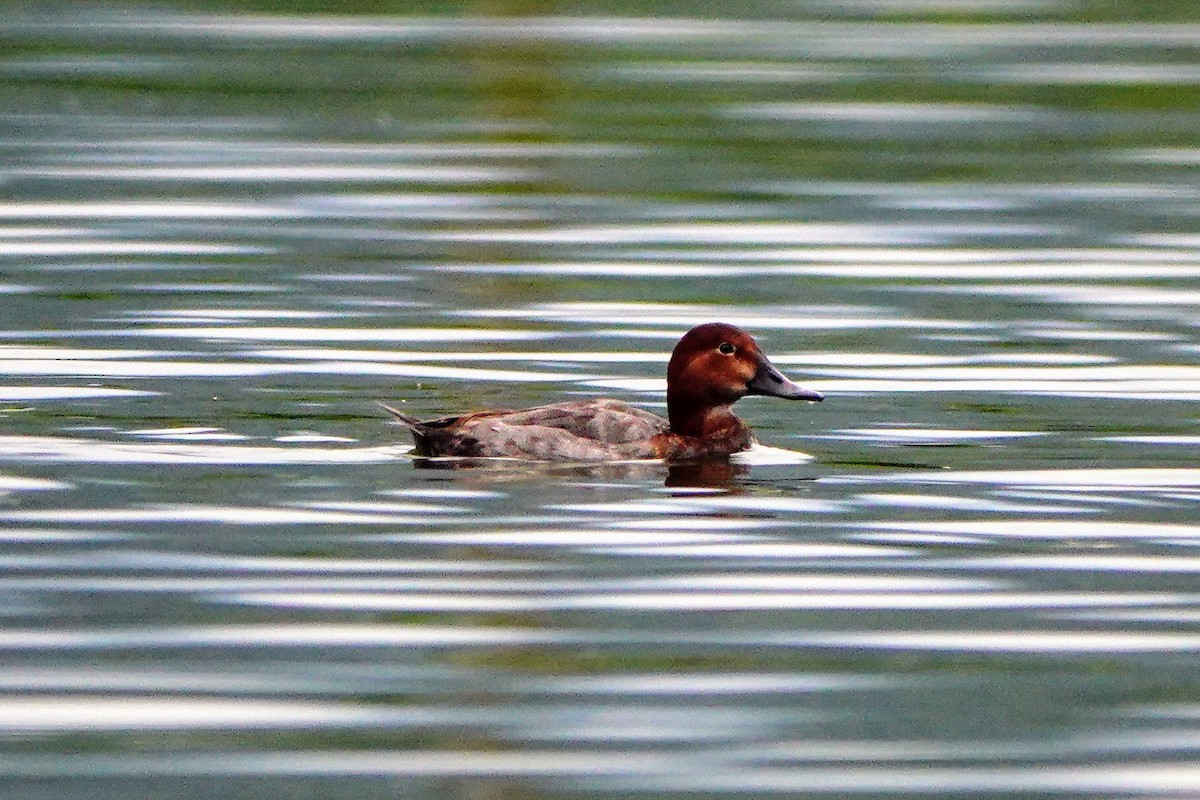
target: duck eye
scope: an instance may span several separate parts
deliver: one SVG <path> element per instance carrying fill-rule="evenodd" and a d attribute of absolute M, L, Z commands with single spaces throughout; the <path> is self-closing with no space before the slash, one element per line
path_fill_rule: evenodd
<path fill-rule="evenodd" d="M 736 347 L 731 344 L 727 342 L 722 342 L 717 349 L 721 354 L 728 355 L 733 355 L 736 351 Z"/>

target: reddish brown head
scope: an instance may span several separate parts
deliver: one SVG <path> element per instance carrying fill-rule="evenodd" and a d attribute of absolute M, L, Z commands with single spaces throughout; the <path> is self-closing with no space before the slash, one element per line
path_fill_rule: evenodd
<path fill-rule="evenodd" d="M 728 407 L 747 394 L 768 395 L 787 399 L 821 401 L 822 395 L 794 384 L 773 366 L 750 335 L 735 326 L 722 323 L 706 323 L 689 330 L 674 348 L 667 370 L 667 394 L 668 414 L 672 433 L 690 436 L 704 436 L 728 426 L 741 424 Z"/>

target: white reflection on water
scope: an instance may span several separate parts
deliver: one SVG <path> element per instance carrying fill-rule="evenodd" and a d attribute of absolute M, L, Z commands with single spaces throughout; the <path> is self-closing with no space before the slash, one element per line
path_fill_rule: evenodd
<path fill-rule="evenodd" d="M 1070 4 L 1061 0 L 806 0 L 804 5 L 830 13 L 855 17 L 880 14 L 908 16 L 922 16 L 933 13 L 974 14 L 996 13 L 1009 14 L 1027 14 L 1051 12 L 1068 8 Z"/>
<path fill-rule="evenodd" d="M 485 490 L 468 488 L 450 487 L 448 488 L 417 488 L 390 490 L 384 490 L 379 493 L 386 496 L 412 497 L 437 500 L 486 500 L 502 498 L 507 496 L 505 492 L 494 490 Z"/>
<path fill-rule="evenodd" d="M 355 464 L 388 462 L 402 459 L 412 450 L 411 446 L 401 445 L 374 447 L 274 447 L 243 445 L 158 444 L 102 441 L 67 437 L 0 436 L 0 460 L 39 462 L 139 464 Z"/>
<path fill-rule="evenodd" d="M 661 364 L 665 369 L 670 353 L 562 351 L 535 350 L 519 352 L 468 351 L 370 350 L 331 348 L 289 348 L 285 349 L 267 349 L 248 351 L 244 355 L 258 358 L 291 359 L 319 361 L 442 362 L 478 361 L 495 362 L 591 363 L 646 363 Z"/>
<path fill-rule="evenodd" d="M 1010 123 L 1031 123 L 1048 116 L 1049 112 L 1033 107 L 1008 107 L 989 104 L 943 103 L 872 102 L 849 103 L 793 102 L 777 102 L 734 106 L 724 111 L 731 116 L 790 121 L 825 121 L 871 123 L 897 123 L 918 124 L 922 126 L 952 123 L 962 125 Z"/>
<path fill-rule="evenodd" d="M 1118 436 L 1096 437 L 1099 441 L 1104 441 L 1161 445 L 1177 445 L 1200 446 L 1200 435 L 1130 435 L 1128 436 Z"/>
<path fill-rule="evenodd" d="M 318 664 L 292 664 L 288 672 L 242 665 L 239 669 L 188 666 L 127 668 L 97 664 L 84 668 L 42 666 L 36 669 L 13 667 L 0 672 L 0 686 L 6 690 L 45 691 L 197 692 L 201 693 L 248 692 L 258 695 L 345 696 L 384 686 L 420 684 L 435 692 L 439 687 L 453 690 L 454 682 L 470 676 L 470 672 L 443 664 L 432 667 L 374 664 L 362 666 L 343 663 L 335 666 Z M 592 696 L 617 699 L 640 696 L 673 697 L 741 695 L 805 695 L 883 689 L 904 685 L 918 685 L 923 681 L 899 675 L 811 672 L 636 672 L 631 670 L 617 674 L 575 675 L 510 675 L 505 683 L 506 690 L 525 697 Z"/>
<path fill-rule="evenodd" d="M 225 525 L 317 525 L 340 524 L 368 525 L 415 524 L 441 524 L 434 521 L 438 516 L 466 513 L 467 509 L 442 505 L 414 504 L 392 504 L 366 512 L 295 508 L 180 505 L 145 508 L 97 508 L 85 510 L 50 510 L 0 511 L 0 520 L 70 523 L 191 523 Z"/>
<path fill-rule="evenodd" d="M 765 330 L 847 329 L 870 328 L 911 328 L 957 330 L 978 329 L 989 325 L 958 320 L 917 318 L 891 314 L 881 307 L 752 307 L 737 305 L 631 302 L 563 302 L 538 304 L 519 308 L 485 308 L 451 312 L 452 316 L 471 318 L 529 319 L 556 322 L 603 324 L 624 327 L 639 325 L 656 326 L 664 337 L 677 337 L 700 320 L 719 320 L 744 327 L 753 332 Z M 664 325 L 679 329 L 670 333 L 661 330 Z"/>
<path fill-rule="evenodd" d="M 1093 512 L 1093 507 L 1081 504 L 1069 505 L 1044 501 L 1033 503 L 1018 503 L 951 495 L 944 496 L 906 493 L 864 493 L 856 496 L 859 501 L 871 508 L 902 508 L 999 513 L 1052 514 L 1075 514 Z M 886 536 L 886 541 L 924 541 L 928 543 L 982 543 L 984 539 L 972 536 L 944 535 L 929 536 L 927 531 L 921 531 L 910 537 L 907 533 L 894 533 Z M 871 540 L 879 540 L 879 535 L 873 535 Z"/>
<path fill-rule="evenodd" d="M 565 646 L 590 645 L 645 644 L 866 650 L 1063 655 L 1193 652 L 1200 650 L 1200 634 L 1174 631 L 1121 630 L 969 629 L 808 630 L 672 631 L 631 629 L 591 631 L 573 629 L 422 624 L 352 624 L 331 622 L 318 624 L 299 623 L 161 627 L 132 627 L 116 629 L 7 629 L 0 632 L 0 651 L 159 649 L 193 648 L 424 647 L 428 648 L 557 645 Z"/>
<path fill-rule="evenodd" d="M 959 366 L 893 367 L 887 370 L 856 368 L 831 368 L 812 365 L 809 371 L 819 374 L 853 378 L 956 382 L 971 381 L 990 381 L 1034 384 L 1038 382 L 1061 383 L 1094 384 L 1102 386 L 1124 383 L 1129 384 L 1129 391 L 1135 393 L 1138 385 L 1154 386 L 1164 384 L 1185 386 L 1189 383 L 1200 384 L 1200 365 L 1154 365 L 1055 366 L 1051 367 L 1015 366 Z"/>
<path fill-rule="evenodd" d="M 523 741 L 564 743 L 589 742 L 619 746 L 633 744 L 719 743 L 772 736 L 806 722 L 824 718 L 824 713 L 794 708 L 764 708 L 744 709 L 736 706 L 684 707 L 668 703 L 643 702 L 637 706 L 584 706 L 565 713 L 557 708 L 525 710 L 519 714 L 520 724 L 511 726 L 506 738 L 519 742 Z"/>
<path fill-rule="evenodd" d="M 1112 85 L 1200 85 L 1200 66 L 1189 64 L 1119 63 L 1092 62 L 1088 63 L 1054 63 L 1018 63 L 973 69 L 951 76 L 959 80 L 979 80 L 991 83 L 1011 83 L 1023 85 L 1064 85 L 1077 86 Z"/>
<path fill-rule="evenodd" d="M 156 337 L 267 341 L 394 341 L 407 343 L 460 342 L 500 342 L 529 341 L 553 338 L 556 334 L 535 331 L 458 328 L 322 328 L 249 326 L 225 327 L 199 326 L 189 327 L 140 328 L 125 333 L 131 335 Z"/>
<path fill-rule="evenodd" d="M 814 766 L 800 755 L 801 766 L 751 764 L 744 769 L 732 764 L 729 769 L 682 771 L 665 776 L 637 775 L 594 781 L 597 785 L 612 790 L 652 792 L 739 793 L 834 793 L 839 795 L 881 797 L 890 794 L 969 795 L 997 793 L 1030 796 L 1051 793 L 1078 793 L 1093 796 L 1126 796 L 1130 791 L 1152 795 L 1188 793 L 1200 782 L 1200 768 L 1168 761 L 1134 765 L 1094 758 L 1066 765 L 1039 763 L 1024 766 L 934 765 L 919 763 L 928 759 L 928 742 L 917 742 L 913 751 L 901 745 L 893 756 L 898 763 L 861 766 L 856 758 L 837 759 L 846 762 L 835 767 Z M 857 741 L 846 744 L 845 752 L 856 751 Z M 868 749 L 868 761 L 881 760 Z M 827 750 L 813 754 L 829 757 Z"/>
<path fill-rule="evenodd" d="M 168 219 L 199 220 L 271 219 L 297 216 L 298 209 L 260 201 L 252 203 L 174 200 L 165 200 L 157 202 L 132 201 L 81 202 L 77 201 L 35 202 L 0 202 L 0 219 L 14 218 L 19 219 L 150 220 Z"/>
<path fill-rule="evenodd" d="M 1087 520 L 1070 520 L 1015 518 L 1011 519 L 994 519 L 916 522 L 898 521 L 893 522 L 875 521 L 859 523 L 860 527 L 871 530 L 900 531 L 959 534 L 1014 539 L 1044 539 L 1060 541 L 1134 539 L 1192 544 L 1200 544 L 1200 525 L 1161 523 L 1117 522 L 1091 519 Z"/>
<path fill-rule="evenodd" d="M 329 557 L 315 558 L 257 556 L 249 555 L 227 556 L 207 553 L 178 553 L 149 550 L 118 549 L 107 547 L 101 551 L 60 551 L 52 553 L 0 555 L 0 563 L 11 569 L 21 565 L 54 574 L 53 579 L 61 579 L 61 572 L 81 570 L 115 572 L 127 591 L 135 591 L 140 583 L 127 581 L 121 573 L 135 573 L 158 572 L 224 576 L 253 576 L 257 579 L 295 580 L 295 576 L 308 576 L 317 581 L 338 581 L 340 576 L 383 575 L 385 580 L 399 580 L 395 576 L 405 575 L 448 574 L 452 575 L 521 572 L 547 569 L 531 562 L 509 560 L 484 562 L 431 558 L 382 558 L 362 559 Z M 131 535 L 84 532 L 39 531 L 19 531 L 13 541 L 37 541 L 44 537 L 47 541 L 124 540 L 135 538 Z"/>
<path fill-rule="evenodd" d="M 749 187 L 759 191 L 806 197 L 866 198 L 884 208 L 1029 208 L 1066 203 L 1109 204 L 1155 201 L 1188 201 L 1200 199 L 1200 191 L 1189 184 L 1138 182 L 1019 183 L 955 181 L 951 183 L 843 181 L 802 181 L 757 182 Z M 995 261 L 1001 268 L 1028 261 L 1044 261 L 1051 265 L 1059 262 L 1104 261 L 1113 259 L 1163 261 L 1168 259 L 1167 254 L 1150 250 L 1092 248 L 1075 249 L 993 250 L 967 248 L 896 251 L 886 260 L 896 262 L 936 263 L 953 260 L 974 264 L 982 260 Z M 836 254 L 813 253 L 814 260 L 848 261 L 850 253 Z M 871 264 L 880 261 L 881 252 L 869 253 L 860 263 Z M 1185 256 L 1184 263 L 1194 261 L 1196 256 Z M 1100 264 L 1098 277 L 1107 277 Z M 1013 277 L 1003 272 L 990 277 Z M 1047 279 L 1057 276 L 1051 271 Z"/>
<path fill-rule="evenodd" d="M 573 610 L 607 610 L 651 614 L 665 612 L 720 612 L 782 610 L 807 611 L 903 611 L 1038 610 L 1149 607 L 1156 614 L 1163 606 L 1196 604 L 1200 595 L 1103 593 L 1005 592 L 960 593 L 951 591 L 932 592 L 825 592 L 809 590 L 775 592 L 757 588 L 742 592 L 720 591 L 690 591 L 683 588 L 676 592 L 633 591 L 556 593 L 547 597 L 508 594 L 496 595 L 483 591 L 467 594 L 405 591 L 384 593 L 323 591 L 222 591 L 215 593 L 213 600 L 234 604 L 291 609 L 309 609 L 415 613 L 430 612 L 519 613 Z"/>
<path fill-rule="evenodd" d="M 55 256 L 209 256 L 263 254 L 274 252 L 273 248 L 245 245 L 229 245 L 204 242 L 184 242 L 164 241 L 160 242 L 99 240 L 72 240 L 64 241 L 5 243 L 0 250 L 1 257 Z"/>
<path fill-rule="evenodd" d="M 751 534 L 744 531 L 778 529 L 787 524 L 779 521 L 746 518 L 722 519 L 688 517 L 683 519 L 668 518 L 656 526 L 649 520 L 613 522 L 599 527 L 582 526 L 571 528 L 519 528 L 502 530 L 458 531 L 447 530 L 429 533 L 369 534 L 362 537 L 365 541 L 501 548 L 571 548 L 586 552 L 636 557 L 738 559 L 779 559 L 794 560 L 896 557 L 909 555 L 912 551 L 897 547 L 856 543 L 802 542 L 779 541 L 762 534 Z"/>
<path fill-rule="evenodd" d="M 35 668 L 13 667 L 0 672 L 0 687 L 8 691 L 35 692 L 145 692 L 177 695 L 189 692 L 216 697 L 223 693 L 250 693 L 257 696 L 323 697 L 354 695 L 383 687 L 422 685 L 432 691 L 449 686 L 470 672 L 445 665 L 436 668 L 380 663 L 364 666 L 342 663 L 336 665 L 292 663 L 286 672 L 270 664 L 215 665 L 180 664 L 156 666 L 141 664 L 136 667 L 108 665 L 93 661 L 79 667 L 39 665 Z"/>
<path fill-rule="evenodd" d="M 0 203 L 0 219 L 154 221 L 232 222 L 249 220 L 278 222 L 295 224 L 312 220 L 378 219 L 504 221 L 535 219 L 533 210 L 491 196 L 471 199 L 460 196 L 393 192 L 388 194 L 359 194 L 276 198 L 255 202 L 172 200 L 159 201 L 57 202 Z M 20 229 L 5 228 L 2 236 L 82 236 L 95 230 L 63 228 Z M 342 238 L 354 235 L 346 230 L 329 229 L 326 236 Z M 146 142 L 146 150 L 157 150 L 167 143 Z M 281 170 L 276 180 L 296 177 Z M 292 156 L 298 161 L 305 157 L 299 153 Z"/>
<path fill-rule="evenodd" d="M 353 438 L 329 435 L 316 432 L 299 431 L 291 434 L 285 434 L 273 437 L 273 441 L 280 443 L 291 444 L 343 443 L 351 444 L 357 441 Z"/>
<path fill-rule="evenodd" d="M 0 474 L 0 495 L 18 491 L 38 491 L 66 489 L 71 488 L 71 484 L 59 481 L 29 477 Z"/>
<path fill-rule="evenodd" d="M 347 311 L 330 312 L 310 310 L 243 308 L 202 308 L 200 309 L 151 309 L 134 312 L 127 312 L 123 317 L 133 321 L 178 322 L 193 323 L 199 321 L 232 321 L 267 319 L 342 319 L 363 315 Z"/>
<path fill-rule="evenodd" d="M 969 286 L 923 286 L 915 291 L 974 295 L 990 295 L 1004 297 L 1020 297 L 1027 300 L 1058 304 L 1075 304 L 1109 306 L 1185 306 L 1190 308 L 1200 304 L 1200 291 L 1178 288 L 1156 288 L 1116 284 L 1098 286 L 1094 283 L 1074 284 L 1019 285 L 987 283 L 975 283 Z"/>
<path fill-rule="evenodd" d="M 814 276 L 847 278 L 869 283 L 890 279 L 928 279 L 943 282 L 967 282 L 1021 279 L 1034 282 L 1073 280 L 1098 281 L 1171 279 L 1200 276 L 1200 267 L 1189 252 L 1183 251 L 1173 258 L 1160 252 L 1139 250 L 1094 250 L 1071 253 L 1060 251 L 990 251 L 947 247 L 932 251 L 915 248 L 877 248 L 846 246 L 834 249 L 812 248 L 739 250 L 726 247 L 706 249 L 701 260 L 695 251 L 645 253 L 640 260 L 553 261 L 490 263 L 448 263 L 413 267 L 414 272 L 479 274 L 484 275 L 604 276 L 648 280 L 671 278 Z M 1047 284 L 1047 293 L 1054 291 L 1054 284 Z"/>
<path fill-rule="evenodd" d="M 764 672 L 686 672 L 650 673 L 629 671 L 616 674 L 577 676 L 543 676 L 522 678 L 519 687 L 522 691 L 551 695 L 593 695 L 608 696 L 651 695 L 657 697 L 774 694 L 802 694 L 888 688 L 913 680 L 898 676 L 860 674 Z"/>
<path fill-rule="evenodd" d="M 706 515 L 735 510 L 743 511 L 758 515 L 766 515 L 772 512 L 781 512 L 795 514 L 836 514 L 846 511 L 845 503 L 798 497 L 776 496 L 748 496 L 724 495 L 720 496 L 695 496 L 683 498 L 643 499 L 602 503 L 551 504 L 544 507 L 555 510 L 586 512 L 590 515 L 621 515 L 625 514 L 646 515 Z M 696 521 L 690 519 L 679 524 L 694 525 Z M 636 524 L 647 524 L 643 521 Z"/>
<path fill-rule="evenodd" d="M 654 557 L 661 558 L 726 560 L 730 559 L 794 561 L 802 562 L 817 559 L 847 559 L 914 556 L 918 551 L 898 547 L 844 543 L 812 543 L 756 541 L 714 542 L 691 544 L 668 544 L 646 545 L 638 541 L 606 546 L 589 546 L 584 548 L 595 552 L 639 558 Z"/>
<path fill-rule="evenodd" d="M 440 366 L 372 361 L 340 361 L 318 360 L 308 363 L 296 363 L 290 360 L 282 364 L 256 362 L 163 360 L 123 361 L 112 359 L 91 363 L 81 360 L 40 359 L 26 360 L 0 360 L 0 374 L 37 376 L 77 376 L 83 373 L 96 378 L 235 377 L 261 377 L 290 374 L 343 375 L 341 374 L 433 378 L 450 380 L 516 382 L 548 382 L 577 381 L 591 377 L 587 374 Z M 243 338 L 236 336 L 215 336 L 210 333 L 196 338 Z M 0 399 L 17 399 L 5 396 L 5 389 L 0 386 Z M 255 338 L 252 333 L 244 338 Z M 336 334 L 326 338 L 337 339 Z"/>
<path fill-rule="evenodd" d="M 748 83 L 779 83 L 792 84 L 833 83 L 865 75 L 861 69 L 836 67 L 826 64 L 803 65 L 765 61 L 730 61 L 702 62 L 698 61 L 641 63 L 634 65 L 616 65 L 602 68 L 590 67 L 578 71 L 577 79 L 590 82 L 600 80 L 607 81 L 658 82 L 675 84 L 692 83 L 707 85 L 723 82 Z"/>
<path fill-rule="evenodd" d="M 180 427 L 178 428 L 156 429 L 148 429 L 128 431 L 128 435 L 157 440 L 208 441 L 240 441 L 249 438 L 245 436 L 229 432 L 219 428 L 203 427 Z"/>
<path fill-rule="evenodd" d="M 1184 338 L 1177 334 L 1153 331 L 1120 329 L 1116 327 L 1099 328 L 1094 326 L 1063 323 L 1032 323 L 1021 333 L 1033 339 L 1061 340 L 1083 342 L 1156 342 L 1171 342 Z"/>
<path fill-rule="evenodd" d="M 1200 387 L 1194 379 L 1140 380 L 1054 380 L 1047 375 L 1038 380 L 1020 379 L 1005 379 L 994 373 L 986 379 L 942 379 L 930 378 L 906 379 L 890 376 L 873 379 L 836 379 L 816 381 L 806 380 L 806 385 L 823 393 L 871 394 L 897 392 L 913 393 L 956 392 L 971 394 L 992 392 L 1021 395 L 1090 398 L 1122 398 L 1148 400 L 1181 401 L 1200 400 Z M 617 382 L 596 382 L 595 385 L 625 385 Z"/>
<path fill-rule="evenodd" d="M 281 647 L 292 648 L 319 647 L 420 647 L 509 646 L 558 643 L 576 644 L 589 638 L 581 634 L 516 628 L 494 628 L 424 624 L 406 625 L 320 623 L 314 624 L 291 623 L 287 624 L 157 627 L 134 627 L 115 629 L 89 629 L 23 630 L 12 628 L 0 632 L 0 651 L 45 650 L 117 650 L 127 648 L 155 649 L 228 647 L 233 648 Z"/>
<path fill-rule="evenodd" d="M 730 462 L 737 465 L 754 466 L 776 466 L 799 465 L 815 460 L 814 456 L 798 451 L 763 445 L 755 441 L 749 449 L 735 453 L 730 458 Z M 825 507 L 833 511 L 835 503 Z"/>
<path fill-rule="evenodd" d="M 593 549 L 632 544 L 653 547 L 659 546 L 749 544 L 762 540 L 752 536 L 733 533 L 711 533 L 695 531 L 689 524 L 685 531 L 681 523 L 680 530 L 669 531 L 592 528 L 583 527 L 562 529 L 550 528 L 520 528 L 508 530 L 488 530 L 464 532 L 450 531 L 431 533 L 405 533 L 372 537 L 376 541 L 430 543 L 462 546 L 466 545 L 500 547 L 572 547 Z"/>
<path fill-rule="evenodd" d="M 1088 468 L 1066 469 L 923 472 L 908 473 L 904 478 L 909 483 L 955 483 L 1055 489 L 1068 489 L 1075 492 L 1106 491 L 1117 489 L 1129 491 L 1152 491 L 1177 488 L 1200 488 L 1200 468 L 1161 468 L 1135 467 L 1131 468 Z M 854 482 L 870 482 L 875 479 L 870 476 L 857 476 L 849 479 Z M 843 478 L 829 478 L 824 480 L 848 480 Z"/>
<path fill-rule="evenodd" d="M 137 397 L 156 395 L 157 392 L 139 390 L 84 386 L 65 387 L 45 386 L 0 386 L 0 401 L 25 401 L 104 398 Z M 4 450 L 0 449 L 0 458 Z"/>
<path fill-rule="evenodd" d="M 10 59 L 0 62 L 0 74 L 16 75 L 53 75 L 62 77 L 86 75 L 97 76 L 136 76 L 159 75 L 166 73 L 178 73 L 188 68 L 188 63 L 178 59 L 137 57 L 130 54 L 124 54 L 119 57 L 107 58 L 96 56 L 59 57 L 49 58 Z"/>
<path fill-rule="evenodd" d="M 265 162 L 284 162 L 307 163 L 337 159 L 350 163 L 374 163 L 400 160 L 426 163 L 436 160 L 458 161 L 482 159 L 496 160 L 546 158 L 609 158 L 647 153 L 643 145 L 581 141 L 548 142 L 430 141 L 315 141 L 301 142 L 265 139 L 239 139 L 237 149 L 232 152 L 227 138 L 178 137 L 90 142 L 83 152 L 78 146 L 84 142 L 68 140 L 30 141 L 25 144 L 32 149 L 69 154 L 73 161 L 110 162 L 114 153 L 125 155 L 151 150 L 158 155 L 157 161 L 206 164 L 218 161 L 261 165 Z M 476 204 L 493 202 L 490 198 L 421 193 L 405 195 L 378 194 L 365 198 L 353 195 L 321 196 L 322 202 L 355 206 L 362 202 L 387 204 L 424 202 Z M 119 208 L 126 207 L 171 208 L 176 201 L 163 205 L 146 201 L 118 201 L 94 204 L 81 203 L 80 208 Z M 4 208 L 72 208 L 72 203 L 0 203 L 0 218 L 6 216 Z M 182 209 L 196 201 L 180 201 Z M 210 203 L 200 202 L 197 207 L 208 208 Z M 228 207 L 239 208 L 240 204 L 231 201 Z"/>
<path fill-rule="evenodd" d="M 822 434 L 813 435 L 813 438 L 820 438 L 883 443 L 923 444 L 936 444 L 998 440 L 1044 436 L 1046 432 L 926 429 L 918 428 L 863 428 L 859 429 L 844 429 Z"/>
<path fill-rule="evenodd" d="M 23 167 L 7 171 L 21 178 L 43 178 L 177 182 L 250 182 L 259 183 L 282 182 L 327 182 L 375 184 L 388 181 L 407 183 L 479 183 L 490 184 L 535 179 L 539 174 L 533 171 L 512 168 L 472 167 L 460 165 L 435 166 L 431 165 L 376 165 L 368 166 L 348 165 L 302 166 L 284 165 L 258 166 L 244 165 L 234 166 L 221 164 L 206 166 L 107 167 L 93 166 Z M 222 252 L 246 252 L 242 248 Z"/>
<path fill-rule="evenodd" d="M 1151 147 L 1120 151 L 1116 151 L 1110 154 L 1112 159 L 1159 165 L 1190 166 L 1200 165 L 1200 148 L 1178 147 Z"/>
<path fill-rule="evenodd" d="M 152 39 L 248 42 L 385 43 L 487 42 L 493 45 L 522 42 L 551 42 L 615 46 L 667 43 L 674 47 L 708 44 L 753 45 L 781 57 L 811 56 L 854 59 L 935 58 L 994 49 L 1065 47 L 1190 47 L 1200 42 L 1200 34 L 1194 25 L 1138 22 L 1100 24 L 1053 22 L 990 22 L 986 24 L 942 24 L 857 21 L 853 23 L 807 19 L 800 21 L 670 17 L 638 18 L 602 16 L 455 17 L 299 15 L 228 15 L 160 11 L 140 13 L 134 18 L 115 12 L 90 15 L 86 21 L 58 15 L 28 14 L 9 20 L 10 37 L 69 36 L 104 38 L 131 34 Z M 896 3 L 883 1 L 883 9 L 870 7 L 881 0 L 869 0 L 866 11 L 889 11 Z M 939 7 L 925 2 L 904 5 L 909 9 L 925 11 Z M 1028 9 L 1035 0 L 1021 0 L 1014 7 Z M 981 0 L 969 0 L 968 8 L 978 6 Z"/>
<path fill-rule="evenodd" d="M 7 370 L 11 361 L 61 360 L 65 361 L 80 360 L 144 358 L 165 355 L 159 351 L 145 350 L 106 349 L 73 347 L 30 346 L 0 345 L 0 370 Z"/>
<path fill-rule="evenodd" d="M 1054 571 L 1116 573 L 1143 573 L 1152 574 L 1173 573 L 1188 574 L 1200 572 L 1200 557 L 1185 555 L 1156 555 L 1085 553 L 1072 554 L 1039 554 L 1009 555 L 975 558 L 968 560 L 949 560 L 944 563 L 955 568 L 990 570 Z"/>
<path fill-rule="evenodd" d="M 309 701 L 238 698 L 207 698 L 175 696 L 93 697 L 73 693 L 68 695 L 27 697 L 0 697 L 0 731 L 7 733 L 60 733 L 70 731 L 119 731 L 213 729 L 297 728 L 405 726 L 434 723 L 446 710 L 366 706 Z"/>
<path fill-rule="evenodd" d="M 479 749 L 443 750 L 424 748 L 409 750 L 263 750 L 240 749 L 233 752 L 176 754 L 172 753 L 104 755 L 8 756 L 0 764 L 0 775 L 23 778 L 77 776 L 91 778 L 107 778 L 257 776 L 267 777 L 342 776 L 477 777 L 482 778 L 533 777 L 550 778 L 673 774 L 679 769 L 680 756 L 634 751 L 597 751 L 593 743 L 578 749 L 568 746 L 488 751 Z M 702 762 L 684 755 L 682 763 L 700 768 Z"/>
<path fill-rule="evenodd" d="M 11 527 L 0 531 L 0 542 L 13 544 L 44 543 L 70 543 L 104 541 L 115 541 L 129 539 L 130 535 L 104 532 L 50 530 L 36 529 L 19 529 Z M 28 555 L 22 554 L 21 556 L 11 557 L 0 555 L 0 562 L 13 567 L 25 566 Z"/>
<path fill-rule="evenodd" d="M 1085 751 L 1077 763 L 986 767 L 975 764 L 930 764 L 930 741 L 901 742 L 884 755 L 860 741 L 846 741 L 840 758 L 825 748 L 815 748 L 809 758 L 797 752 L 798 767 L 774 762 L 764 765 L 756 755 L 730 759 L 729 747 L 697 749 L 686 755 L 625 749 L 597 751 L 594 745 L 529 748 L 512 747 L 503 751 L 430 749 L 398 750 L 242 750 L 218 753 L 94 754 L 8 756 L 0 767 L 0 774 L 17 778 L 78 777 L 130 778 L 359 776 L 559 779 L 577 793 L 581 787 L 597 791 L 639 792 L 754 793 L 812 792 L 880 796 L 890 793 L 1024 793 L 1071 792 L 1125 796 L 1129 791 L 1186 794 L 1200 783 L 1200 768 L 1166 760 L 1140 764 L 1114 763 Z M 838 766 L 814 766 L 811 762 L 832 759 L 839 761 Z M 863 753 L 869 766 L 851 754 Z"/>
<path fill-rule="evenodd" d="M 1054 234 L 1058 230 L 1050 226 L 1008 223 L 972 224 L 963 223 L 881 224 L 864 225 L 849 223 L 778 223 L 746 221 L 725 223 L 671 223 L 568 227 L 545 229 L 505 229 L 470 231 L 434 232 L 420 236 L 436 241 L 506 243 L 593 245 L 688 244 L 709 246 L 757 244 L 762 245 L 910 245 L 944 243 L 972 236 L 1025 236 Z"/>
<path fill-rule="evenodd" d="M 913 630 L 896 629 L 884 631 L 863 630 L 807 632 L 795 634 L 781 634 L 771 640 L 779 646 L 895 650 L 1058 655 L 1082 655 L 1193 652 L 1200 651 L 1200 634 L 1184 632 L 1109 629 L 1102 631 L 1086 630 Z"/>

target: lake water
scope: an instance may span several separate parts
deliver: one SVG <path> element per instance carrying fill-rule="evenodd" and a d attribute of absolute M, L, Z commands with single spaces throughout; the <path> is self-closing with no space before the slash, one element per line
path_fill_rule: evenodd
<path fill-rule="evenodd" d="M 758 3 L 736 13 L 700 1 L 641 7 L 475 3 L 463 13 L 275 4 L 4 4 L 0 46 L 0 795 L 13 798 L 361 798 L 1197 797 L 1200 785 L 1200 17 L 1190 3 L 1111 4 L 921 0 Z M 828 396 L 820 406 L 753 397 L 737 406 L 764 446 L 726 466 L 436 468 L 414 464 L 407 437 L 373 403 L 384 398 L 422 416 L 606 395 L 662 411 L 666 354 L 688 326 L 713 319 L 745 325 L 787 374 Z"/>

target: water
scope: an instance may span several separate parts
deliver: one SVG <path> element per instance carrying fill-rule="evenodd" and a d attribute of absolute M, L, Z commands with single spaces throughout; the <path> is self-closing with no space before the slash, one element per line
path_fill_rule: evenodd
<path fill-rule="evenodd" d="M 1112 9 L 1065 2 L 810 2 L 725 11 L 682 1 L 657 10 L 485 4 L 464 15 L 313 14 L 271 6 L 7 4 L 0 29 L 0 636 L 0 787 L 7 798 L 519 798 L 692 797 L 1186 797 L 1200 788 L 1200 467 L 1199 21 L 1188 3 Z M 829 396 L 820 407 L 753 398 L 738 405 L 764 446 L 726 465 L 516 466 L 440 470 L 413 463 L 407 438 L 373 404 L 385 398 L 420 416 L 607 394 L 661 411 L 665 357 L 683 329 L 714 318 L 745 325 L 789 375 Z"/>

